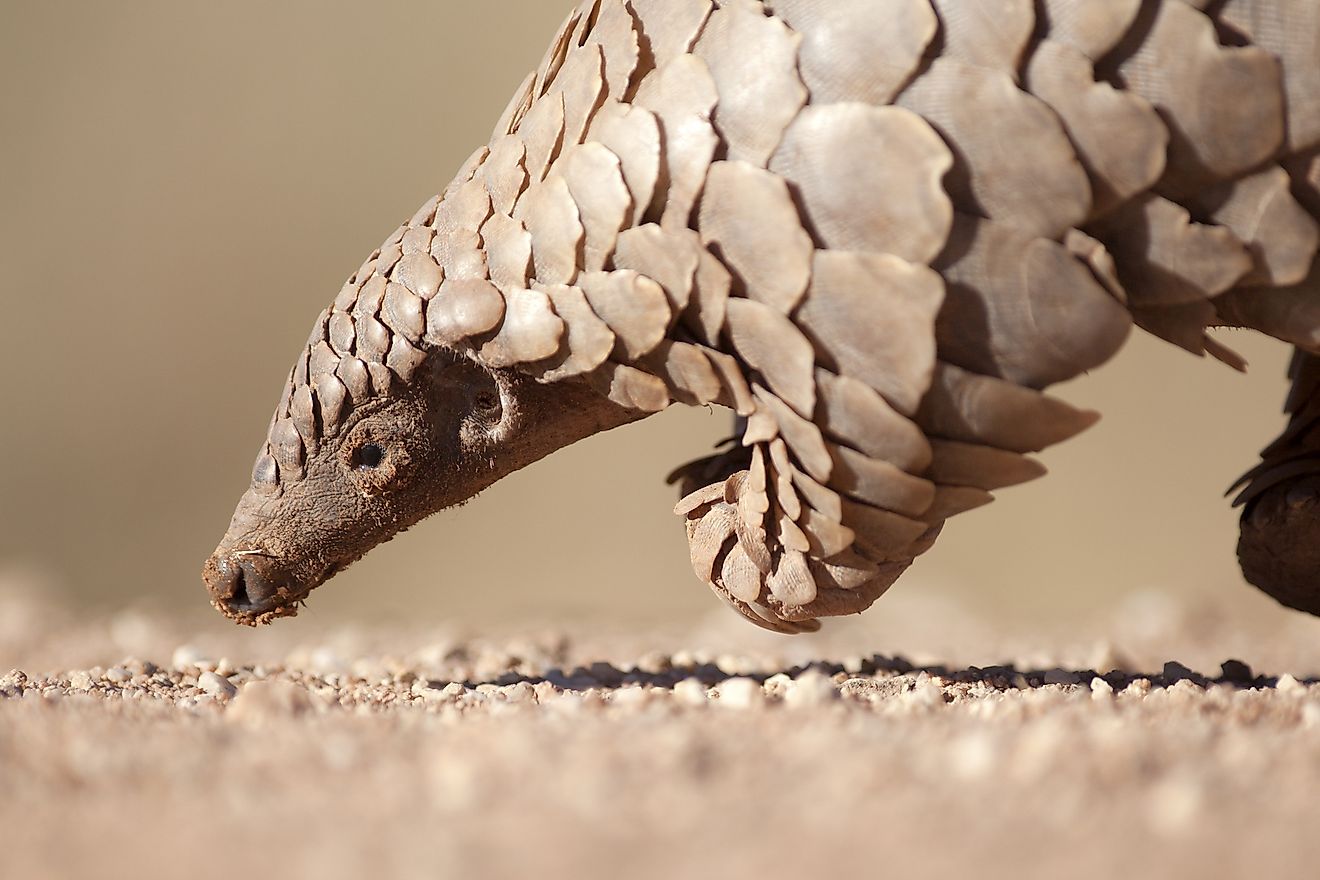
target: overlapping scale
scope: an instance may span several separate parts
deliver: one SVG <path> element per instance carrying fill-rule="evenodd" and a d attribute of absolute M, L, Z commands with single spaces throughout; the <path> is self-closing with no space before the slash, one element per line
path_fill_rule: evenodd
<path fill-rule="evenodd" d="M 711 115 L 718 99 L 715 84 L 705 63 L 692 55 L 679 55 L 647 76 L 641 83 L 633 103 L 655 115 L 662 133 L 659 174 L 656 197 L 645 217 L 658 220 L 668 227 L 687 227 L 719 140 L 711 122 Z"/>
<path fill-rule="evenodd" d="M 1067 229 L 1079 225 L 1092 211 L 1090 183 L 1057 115 L 1043 102 L 1020 89 L 1011 74 L 941 56 L 896 99 L 898 104 L 926 118 L 956 150 L 957 160 L 945 184 L 959 212 L 988 217 L 1022 230 L 1026 234 L 1059 239 Z"/>
<path fill-rule="evenodd" d="M 929 263 L 945 246 L 953 215 L 952 205 L 941 182 L 954 160 L 943 141 L 921 117 L 901 108 L 842 103 L 804 108 L 789 127 L 770 164 L 771 171 L 787 180 L 803 210 L 803 218 L 821 248 L 889 253 L 914 263 Z M 770 213 L 749 232 L 781 222 L 778 213 Z M 781 246 L 776 235 L 767 245 Z M 788 225 L 790 230 L 797 225 L 796 215 Z"/>
<path fill-rule="evenodd" d="M 798 50 L 798 67 L 813 106 L 848 100 L 880 106 L 890 102 L 914 75 L 940 24 L 928 0 L 887 0 L 882 14 L 877 14 L 875 0 L 766 0 L 765 6 L 803 37 Z"/>
<path fill-rule="evenodd" d="M 807 100 L 807 91 L 797 72 L 797 47 L 802 38 L 777 18 L 767 16 L 758 0 L 725 0 L 710 15 L 691 52 L 706 63 L 720 99 L 715 107 L 713 121 L 727 148 L 728 158 L 763 168 L 778 145 L 785 129 Z"/>

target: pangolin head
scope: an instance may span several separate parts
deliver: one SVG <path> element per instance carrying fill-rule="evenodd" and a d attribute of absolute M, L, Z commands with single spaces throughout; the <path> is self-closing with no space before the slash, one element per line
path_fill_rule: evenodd
<path fill-rule="evenodd" d="M 517 334 L 515 315 L 506 316 L 503 295 L 487 282 L 477 280 L 444 282 L 439 266 L 426 252 L 400 255 L 401 229 L 354 275 L 331 307 L 321 314 L 287 381 L 254 467 L 250 486 L 240 499 L 226 534 L 202 569 L 213 606 L 238 623 L 255 624 L 294 614 L 310 591 L 381 543 L 434 512 L 464 502 L 501 477 L 579 439 L 637 417 L 584 385 L 569 381 L 548 385 L 496 364 L 503 330 Z"/>
<path fill-rule="evenodd" d="M 354 371 L 353 360 L 342 361 L 337 372 L 324 372 L 291 389 L 290 402 L 281 404 L 253 469 L 252 482 L 239 503 L 225 537 L 204 566 L 204 578 L 216 608 L 239 622 L 261 622 L 291 614 L 310 590 L 378 544 L 432 512 L 468 497 L 474 467 L 489 464 L 515 416 L 516 406 L 495 375 L 467 359 L 438 352 L 418 364 L 410 382 L 404 384 L 388 373 L 378 374 L 389 385 L 381 392 L 364 385 L 361 401 L 349 401 L 338 375 Z"/>

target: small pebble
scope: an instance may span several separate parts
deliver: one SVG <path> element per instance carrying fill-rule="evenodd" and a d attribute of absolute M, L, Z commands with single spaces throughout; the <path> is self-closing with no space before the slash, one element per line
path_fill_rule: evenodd
<path fill-rule="evenodd" d="M 1199 677 L 1197 673 L 1182 664 L 1175 661 L 1169 661 L 1164 664 L 1162 672 L 1162 676 L 1166 683 L 1192 678 L 1193 679 Z"/>
<path fill-rule="evenodd" d="M 1285 673 L 1279 677 L 1276 686 L 1276 690 L 1281 693 L 1292 694 L 1305 694 L 1307 687 L 1292 675 L 1288 673 Z"/>
<path fill-rule="evenodd" d="M 1093 699 L 1100 700 L 1105 700 L 1111 698 L 1114 693 L 1114 688 L 1102 677 L 1097 676 L 1092 678 L 1090 683 L 1090 687 Z"/>
<path fill-rule="evenodd" d="M 650 702 L 650 693 L 646 688 L 635 686 L 619 688 L 611 694 L 610 705 L 626 708 L 635 708 L 640 707 Z"/>
<path fill-rule="evenodd" d="M 705 684 L 694 678 L 686 678 L 675 684 L 673 688 L 673 697 L 681 703 L 694 706 L 699 705 L 705 705 L 708 701 L 708 693 Z"/>
<path fill-rule="evenodd" d="M 734 677 L 723 682 L 717 687 L 718 705 L 728 708 L 745 710 L 761 705 L 764 701 L 764 695 L 760 684 L 753 679 L 746 677 Z"/>
<path fill-rule="evenodd" d="M 116 666 L 111 668 L 106 671 L 104 676 L 107 680 L 117 684 L 121 684 L 129 681 L 132 677 L 131 673 L 125 668 Z"/>
<path fill-rule="evenodd" d="M 1185 704 L 1199 699 L 1205 691 L 1192 680 L 1185 678 L 1179 680 L 1166 689 L 1168 697 L 1175 702 Z"/>
<path fill-rule="evenodd" d="M 510 703 L 536 703 L 536 694 L 531 684 L 523 680 L 503 689 L 503 694 L 506 700 Z"/>
<path fill-rule="evenodd" d="M 670 657 L 659 651 L 651 651 L 641 657 L 636 664 L 637 670 L 652 675 L 656 675 L 668 671 L 671 667 Z"/>
<path fill-rule="evenodd" d="M 171 658 L 171 668 L 183 670 L 199 666 L 205 663 L 210 666 L 209 660 L 199 648 L 188 643 L 177 647 L 173 652 Z"/>
<path fill-rule="evenodd" d="M 901 704 L 911 707 L 933 708 L 943 706 L 946 701 L 943 687 L 937 679 L 927 676 L 920 676 L 914 688 L 898 695 L 897 699 Z"/>
<path fill-rule="evenodd" d="M 772 697 L 782 698 L 791 686 L 793 681 L 791 677 L 784 673 L 777 673 L 766 679 L 763 689 L 766 695 Z"/>
<path fill-rule="evenodd" d="M 70 688 L 76 690 L 89 690 L 93 687 L 93 682 L 92 678 L 87 671 L 81 670 L 70 673 Z"/>
<path fill-rule="evenodd" d="M 214 696 L 227 699 L 234 697 L 238 689 L 226 678 L 210 671 L 205 671 L 198 677 L 198 686 L 205 692 Z"/>
<path fill-rule="evenodd" d="M 694 653 L 689 650 L 679 650 L 672 655 L 672 666 L 682 668 L 689 668 L 697 665 L 698 661 Z"/>
<path fill-rule="evenodd" d="M 799 676 L 785 694 L 785 704 L 793 708 L 815 707 L 838 698 L 838 691 L 830 678 L 815 670 L 808 670 Z"/>
<path fill-rule="evenodd" d="M 1253 681 L 1255 676 L 1250 666 L 1242 661 L 1234 659 L 1228 659 L 1221 664 L 1221 676 L 1224 680 L 1236 683 L 1249 683 Z"/>
<path fill-rule="evenodd" d="M 716 658 L 715 664 L 723 673 L 733 676 L 744 676 L 757 671 L 757 664 L 749 657 L 730 654 L 722 654 Z"/>

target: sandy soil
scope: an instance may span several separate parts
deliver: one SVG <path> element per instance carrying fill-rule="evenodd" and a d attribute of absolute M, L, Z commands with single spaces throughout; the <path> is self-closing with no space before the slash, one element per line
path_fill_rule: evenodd
<path fill-rule="evenodd" d="M 919 602 L 890 603 L 887 636 L 854 623 L 805 640 L 764 637 L 728 616 L 679 631 L 534 630 L 478 638 L 398 626 L 370 629 L 295 623 L 258 632 L 128 612 L 81 620 L 54 606 L 0 593 L 0 658 L 23 666 L 0 677 L 0 876 L 9 877 L 404 877 L 694 877 L 853 876 L 1116 877 L 1316 876 L 1320 793 L 1320 655 L 1314 623 L 1296 617 L 1266 633 L 1152 600 L 1128 606 L 1094 627 L 1114 641 L 1039 639 L 1028 652 L 969 615 Z M 878 638 L 889 644 L 936 645 L 942 653 L 871 654 L 856 647 Z M 1221 666 L 1206 659 L 1234 643 L 1250 657 Z"/>

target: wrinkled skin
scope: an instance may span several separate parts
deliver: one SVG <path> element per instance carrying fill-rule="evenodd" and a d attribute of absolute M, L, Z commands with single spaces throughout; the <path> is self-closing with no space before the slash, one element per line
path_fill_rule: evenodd
<path fill-rule="evenodd" d="M 226 535 L 202 570 L 214 607 L 238 623 L 257 624 L 293 614 L 310 591 L 384 541 L 436 511 L 462 503 L 507 474 L 577 440 L 635 419 L 640 414 L 620 408 L 584 387 L 568 383 L 546 386 L 513 372 L 488 369 L 468 359 L 441 350 L 433 352 L 413 380 L 390 395 L 358 406 L 335 437 L 323 441 L 307 455 L 306 475 L 273 497 L 248 490 L 240 501 Z"/>

